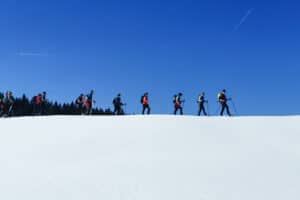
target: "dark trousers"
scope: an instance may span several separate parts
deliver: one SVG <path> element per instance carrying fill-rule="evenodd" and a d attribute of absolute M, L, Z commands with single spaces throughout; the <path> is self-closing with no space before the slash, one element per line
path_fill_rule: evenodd
<path fill-rule="evenodd" d="M 143 107 L 142 113 L 144 116 L 146 109 L 147 111 L 148 116 L 149 115 L 151 110 L 149 104 L 144 104 Z"/>
<path fill-rule="evenodd" d="M 175 107 L 174 114 L 175 115 L 176 115 L 178 110 L 180 111 L 180 115 L 183 115 L 183 109 L 180 105 L 179 107 Z"/>
<path fill-rule="evenodd" d="M 85 114 L 85 106 L 82 104 L 78 104 L 78 105 L 80 112 L 81 115 Z"/>
<path fill-rule="evenodd" d="M 205 108 L 204 103 L 200 103 L 199 105 L 199 109 L 198 114 L 200 117 L 202 110 L 204 114 L 206 117 L 207 115 Z"/>
<path fill-rule="evenodd" d="M 85 114 L 88 115 L 92 115 L 93 109 L 93 101 L 89 99 L 88 99 L 85 105 Z"/>
<path fill-rule="evenodd" d="M 0 117 L 4 115 L 5 111 L 5 107 L 4 104 L 0 104 Z"/>
<path fill-rule="evenodd" d="M 114 114 L 117 115 L 121 115 L 123 113 L 121 105 L 115 105 L 114 108 Z"/>
<path fill-rule="evenodd" d="M 92 115 L 92 110 L 93 112 L 92 107 L 88 107 L 90 108 L 86 108 L 86 110 L 85 114 L 88 115 Z"/>
<path fill-rule="evenodd" d="M 36 115 L 41 115 L 41 109 L 42 111 L 41 104 L 34 104 L 33 107 L 33 114 Z"/>
<path fill-rule="evenodd" d="M 228 107 L 227 103 L 222 103 L 221 105 L 222 107 L 220 115 L 223 116 L 223 114 L 226 108 L 227 115 L 230 116 L 231 116 L 231 114 L 229 110 L 229 105 Z"/>
<path fill-rule="evenodd" d="M 46 110 L 47 104 L 45 103 L 41 103 L 41 115 L 47 115 L 47 108 Z"/>
<path fill-rule="evenodd" d="M 9 116 L 7 117 L 13 116 L 14 112 L 14 109 L 13 104 L 9 104 L 5 106 L 5 113 L 4 111 L 5 114 L 3 115 Z"/>

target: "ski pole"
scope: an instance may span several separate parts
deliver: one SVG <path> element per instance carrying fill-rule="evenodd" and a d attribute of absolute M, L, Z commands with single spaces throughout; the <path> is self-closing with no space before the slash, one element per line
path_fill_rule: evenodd
<path fill-rule="evenodd" d="M 210 114 L 209 110 L 209 106 L 208 101 L 206 101 L 207 105 L 207 113 L 208 117 Z"/>
<path fill-rule="evenodd" d="M 13 105 L 12 104 L 9 108 L 8 112 L 8 116 L 11 116 L 12 114 Z"/>
<path fill-rule="evenodd" d="M 217 114 L 221 108 L 221 106 L 220 104 L 214 114 L 217 115 Z"/>
<path fill-rule="evenodd" d="M 238 114 L 238 113 L 234 102 L 231 98 L 231 102 L 233 107 L 236 114 L 237 116 Z"/>
<path fill-rule="evenodd" d="M 127 104 L 126 103 L 122 105 L 124 105 L 124 107 L 123 114 L 126 115 L 126 108 Z"/>

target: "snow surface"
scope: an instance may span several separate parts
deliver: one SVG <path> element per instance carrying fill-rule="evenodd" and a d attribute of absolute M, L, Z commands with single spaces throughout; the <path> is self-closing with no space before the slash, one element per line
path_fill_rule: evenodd
<path fill-rule="evenodd" d="M 7 200 L 300 200 L 300 117 L 245 117 L 237 118 L 165 116 L 86 117 L 80 116 L 74 117 L 58 116 L 54 117 L 37 117 L 0 119 L 0 200 Z"/>

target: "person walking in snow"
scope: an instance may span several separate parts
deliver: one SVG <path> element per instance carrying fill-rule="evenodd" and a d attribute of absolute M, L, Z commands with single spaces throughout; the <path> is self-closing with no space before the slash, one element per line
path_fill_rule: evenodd
<path fill-rule="evenodd" d="M 5 110 L 3 109 L 5 109 L 4 100 L 4 94 L 0 92 L 0 116 L 1 118 L 4 114 Z"/>
<path fill-rule="evenodd" d="M 47 93 L 44 91 L 43 90 L 41 97 L 41 115 L 46 115 L 47 113 L 47 98 L 46 97 Z"/>
<path fill-rule="evenodd" d="M 115 115 L 119 115 L 124 114 L 124 112 L 122 108 L 123 105 L 125 105 L 122 101 L 120 92 L 113 100 L 114 109 L 114 113 Z"/>
<path fill-rule="evenodd" d="M 229 98 L 227 98 L 226 94 L 226 90 L 224 89 L 223 88 L 222 93 L 221 91 L 218 95 L 218 100 L 221 106 L 221 111 L 220 115 L 223 116 L 224 111 L 226 110 L 228 116 L 232 116 L 231 115 L 228 104 L 227 105 L 227 101 L 232 100 Z"/>
<path fill-rule="evenodd" d="M 205 99 L 205 94 L 203 91 L 199 96 L 197 101 L 199 105 L 198 117 L 199 115 L 200 117 L 202 111 L 204 115 L 207 116 L 207 115 L 204 104 L 209 102 L 206 100 Z"/>
<path fill-rule="evenodd" d="M 142 113 L 144 116 L 146 109 L 147 111 L 148 116 L 150 113 L 150 109 L 151 111 L 149 104 L 149 100 L 148 95 L 149 95 L 147 91 L 141 98 L 141 103 L 143 107 L 142 109 Z"/>
<path fill-rule="evenodd" d="M 41 110 L 42 110 L 41 106 L 42 102 L 42 94 L 38 94 L 38 95 L 33 97 L 31 101 L 33 106 L 33 114 L 36 115 L 41 115 Z"/>
<path fill-rule="evenodd" d="M 176 115 L 178 110 L 180 111 L 180 115 L 183 115 L 183 108 L 182 104 L 184 103 L 184 100 L 181 99 L 183 95 L 182 93 L 177 94 L 179 95 L 174 95 L 174 101 L 173 99 L 174 107 L 174 115 Z"/>
<path fill-rule="evenodd" d="M 4 99 L 5 110 L 4 113 L 5 116 L 9 117 L 13 115 L 14 104 L 15 100 L 11 91 L 7 91 L 6 94 L 5 98 Z"/>
<path fill-rule="evenodd" d="M 85 113 L 85 105 L 84 107 L 86 99 L 84 94 L 80 94 L 80 95 L 76 100 L 76 104 L 77 104 L 81 114 L 82 115 L 86 114 Z"/>
<path fill-rule="evenodd" d="M 91 115 L 92 113 L 92 109 L 93 103 L 95 103 L 94 99 L 93 101 L 93 96 L 94 92 L 92 89 L 91 91 L 86 97 L 86 103 L 85 101 L 86 109 L 86 115 Z"/>

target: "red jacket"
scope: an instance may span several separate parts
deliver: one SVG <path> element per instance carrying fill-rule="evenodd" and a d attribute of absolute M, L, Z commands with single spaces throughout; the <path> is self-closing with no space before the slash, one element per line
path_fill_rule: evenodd
<path fill-rule="evenodd" d="M 39 104 L 37 105 L 41 104 L 41 96 L 39 94 L 36 98 L 36 104 Z"/>
<path fill-rule="evenodd" d="M 144 96 L 143 101 L 143 105 L 148 105 L 149 103 L 148 97 L 146 96 Z"/>
<path fill-rule="evenodd" d="M 90 109 L 91 108 L 91 104 L 92 104 L 91 100 L 87 100 L 85 104 L 86 104 L 86 109 Z"/>

